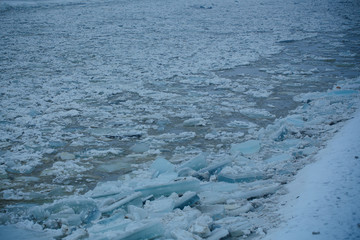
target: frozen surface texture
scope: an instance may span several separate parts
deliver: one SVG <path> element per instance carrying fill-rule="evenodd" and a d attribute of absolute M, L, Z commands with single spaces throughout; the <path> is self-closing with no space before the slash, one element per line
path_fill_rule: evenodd
<path fill-rule="evenodd" d="M 279 212 L 281 213 L 283 222 L 279 228 L 270 231 L 270 233 L 265 239 L 279 240 L 286 239 L 360 239 L 359 223 L 360 221 L 360 190 L 359 186 L 360 174 L 360 161 L 359 157 L 360 153 L 360 111 L 357 111 L 353 119 L 349 120 L 345 127 L 329 142 L 325 149 L 321 150 L 316 157 L 317 161 L 307 166 L 298 173 L 296 180 L 288 185 L 289 193 L 280 198 L 280 203 L 286 205 Z"/>
<path fill-rule="evenodd" d="M 287 191 L 283 186 L 293 179 L 298 170 L 314 160 L 315 155 L 352 115 L 359 105 L 360 75 L 360 50 L 359 42 L 360 7 L 358 1 L 292 0 L 205 0 L 150 0 L 90 0 L 85 2 L 78 0 L 1 0 L 0 5 L 0 222 L 0 239 L 11 239 L 27 235 L 29 239 L 49 238 L 62 239 L 216 239 L 260 238 L 281 221 L 276 212 L 278 198 Z"/>

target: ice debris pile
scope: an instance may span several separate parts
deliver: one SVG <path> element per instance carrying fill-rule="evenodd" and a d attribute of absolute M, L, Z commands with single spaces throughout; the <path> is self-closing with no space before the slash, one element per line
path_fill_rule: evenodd
<path fill-rule="evenodd" d="M 164 239 L 218 239 L 228 236 L 237 237 L 250 234 L 255 228 L 242 214 L 250 211 L 255 207 L 246 199 L 253 199 L 273 193 L 279 188 L 279 184 L 269 180 L 265 180 L 266 176 L 261 176 L 255 173 L 227 175 L 226 168 L 233 165 L 233 161 L 225 160 L 215 164 L 207 164 L 206 154 L 201 154 L 179 166 L 175 166 L 165 159 L 159 158 L 154 161 L 148 171 L 144 170 L 139 176 L 125 181 L 107 182 L 99 184 L 96 188 L 82 196 L 78 196 L 56 201 L 52 203 L 34 207 L 29 209 L 29 219 L 63 237 L 69 234 L 66 239 L 78 239 L 82 237 L 92 239 L 151 239 L 155 238 Z"/>
<path fill-rule="evenodd" d="M 266 213 L 270 195 L 284 193 L 281 185 L 291 180 L 296 171 L 309 161 L 311 156 L 321 147 L 321 143 L 337 130 L 339 126 L 359 105 L 360 78 L 348 85 L 345 82 L 339 87 L 325 93 L 312 93 L 299 95 L 296 100 L 303 104 L 285 118 L 277 119 L 273 124 L 254 133 L 253 138 L 231 145 L 227 152 L 214 154 L 201 153 L 191 159 L 176 165 L 164 158 L 159 157 L 145 167 L 125 176 L 121 180 L 98 183 L 96 187 L 85 194 L 57 200 L 53 203 L 30 207 L 24 210 L 24 221 L 30 222 L 32 228 L 42 229 L 53 236 L 68 239 L 218 239 L 226 238 L 235 239 L 251 235 L 265 234 L 268 224 L 261 220 L 261 213 Z"/>

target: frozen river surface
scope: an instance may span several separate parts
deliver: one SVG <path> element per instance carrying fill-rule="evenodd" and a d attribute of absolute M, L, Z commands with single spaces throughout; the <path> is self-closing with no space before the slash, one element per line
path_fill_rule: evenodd
<path fill-rule="evenodd" d="M 360 5 L 358 1 L 237 0 L 211 1 L 113 0 L 68 1 L 45 0 L 31 1 L 5 0 L 0 2 L 0 186 L 1 224 L 17 224 L 58 237 L 88 237 L 96 239 L 103 235 L 109 238 L 136 239 L 146 236 L 160 239 L 219 238 L 255 237 L 260 236 L 277 223 L 265 221 L 264 215 L 273 217 L 271 199 L 262 197 L 282 193 L 281 185 L 287 182 L 324 144 L 358 106 L 360 79 Z M 150 218 L 159 227 L 149 224 Z"/>

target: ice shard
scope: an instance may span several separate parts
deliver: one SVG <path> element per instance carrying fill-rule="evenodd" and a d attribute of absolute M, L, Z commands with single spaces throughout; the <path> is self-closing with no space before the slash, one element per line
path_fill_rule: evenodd
<path fill-rule="evenodd" d="M 201 169 L 206 167 L 207 165 L 206 156 L 208 155 L 205 153 L 200 153 L 199 155 L 181 165 L 179 169 L 188 168 L 190 168 L 197 171 Z"/>
<path fill-rule="evenodd" d="M 229 235 L 229 231 L 227 229 L 223 228 L 216 228 L 216 229 L 212 231 L 210 236 L 207 238 L 205 239 L 210 240 L 219 240 L 224 238 Z"/>
<path fill-rule="evenodd" d="M 197 208 L 204 214 L 206 214 L 210 216 L 214 220 L 218 220 L 224 217 L 225 213 L 225 209 L 224 205 L 220 204 L 216 204 L 212 205 L 201 205 L 198 207 Z"/>
<path fill-rule="evenodd" d="M 94 200 L 85 198 L 72 198 L 70 199 L 65 199 L 54 202 L 53 204 L 35 207 L 29 210 L 29 214 L 35 221 L 39 222 L 43 222 L 47 224 L 52 228 L 58 228 L 57 224 L 54 222 L 60 222 L 67 225 L 76 226 L 82 224 L 86 224 L 99 218 L 100 216 L 100 212 Z"/>
<path fill-rule="evenodd" d="M 153 163 L 152 162 L 151 169 L 154 173 L 153 176 L 156 177 L 161 174 L 163 173 L 170 172 L 174 172 L 175 168 L 175 166 L 167 160 L 163 158 L 157 158 Z"/>
<path fill-rule="evenodd" d="M 141 195 L 142 196 L 141 192 L 136 192 L 126 196 L 125 196 L 118 201 L 108 206 L 105 206 L 100 209 L 101 213 L 104 214 L 109 214 L 115 210 L 126 205 L 135 200 L 140 200 Z"/>
<path fill-rule="evenodd" d="M 266 163 L 269 164 L 274 164 L 283 162 L 288 161 L 292 159 L 292 156 L 289 154 L 284 153 L 286 154 L 281 154 L 275 155 L 265 160 Z"/>
<path fill-rule="evenodd" d="M 221 171 L 217 178 L 218 180 L 219 181 L 231 183 L 235 183 L 250 182 L 258 180 L 264 179 L 265 176 L 260 172 L 251 172 L 239 174 L 221 173 Z"/>
<path fill-rule="evenodd" d="M 250 234 L 252 227 L 248 220 L 246 218 L 242 217 L 226 217 L 224 218 L 214 222 L 214 225 L 224 229 L 228 230 L 229 233 L 231 237 L 235 238 Z"/>
<path fill-rule="evenodd" d="M 253 189 L 246 191 L 240 191 L 229 194 L 229 198 L 238 199 L 246 199 L 262 197 L 266 195 L 275 193 L 280 187 L 280 185 L 276 183 L 274 183 L 267 186 L 261 186 L 255 189 Z"/>
<path fill-rule="evenodd" d="M 186 192 L 183 196 L 176 201 L 175 204 L 174 208 L 177 208 L 182 209 L 187 206 L 191 206 L 198 202 L 200 199 L 198 195 L 194 192 Z"/>
<path fill-rule="evenodd" d="M 162 224 L 159 220 L 155 220 L 155 221 L 148 222 L 144 224 L 141 222 L 139 223 L 140 227 L 134 228 L 122 234 L 120 234 L 112 238 L 112 240 L 141 240 L 154 239 L 163 235 L 164 231 Z"/>
<path fill-rule="evenodd" d="M 197 192 L 200 188 L 200 181 L 196 179 L 192 179 L 188 180 L 176 181 L 169 183 L 166 184 L 152 185 L 136 189 L 135 190 L 136 192 L 140 192 L 145 196 L 149 195 L 160 196 L 162 195 L 167 196 L 174 192 L 178 194 L 183 194 L 188 191 L 192 191 Z"/>
<path fill-rule="evenodd" d="M 246 155 L 257 153 L 260 149 L 260 141 L 258 140 L 249 140 L 247 141 L 242 143 L 236 144 L 232 144 L 230 150 L 233 155 L 237 155 L 240 153 Z"/>
<path fill-rule="evenodd" d="M 204 168 L 199 171 L 200 173 L 207 172 L 210 174 L 214 174 L 219 172 L 226 166 L 231 164 L 232 162 L 232 160 L 224 160 L 226 161 L 222 161 L 218 163 L 210 165 L 210 166 Z"/>

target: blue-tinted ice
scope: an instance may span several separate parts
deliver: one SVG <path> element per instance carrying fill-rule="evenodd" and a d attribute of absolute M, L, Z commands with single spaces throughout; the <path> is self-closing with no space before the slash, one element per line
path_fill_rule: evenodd
<path fill-rule="evenodd" d="M 0 200 L 1 205 L 0 224 L 11 224 L 0 228 L 0 232 L 11 238 L 100 239 L 208 239 L 256 237 L 274 224 L 277 216 L 273 212 L 277 194 L 284 193 L 281 185 L 290 181 L 298 169 L 302 168 L 351 115 L 358 106 L 360 83 L 359 73 L 358 10 L 335 1 L 330 5 L 322 0 L 314 6 L 310 0 L 305 0 L 295 8 L 293 1 L 239 1 L 195 2 L 190 0 L 172 1 L 106 1 L 92 0 L 78 4 L 80 0 L 26 1 L 3 0 L 0 4 L 0 59 L 1 86 L 0 91 Z M 310 15 L 307 4 L 313 7 Z"/>

